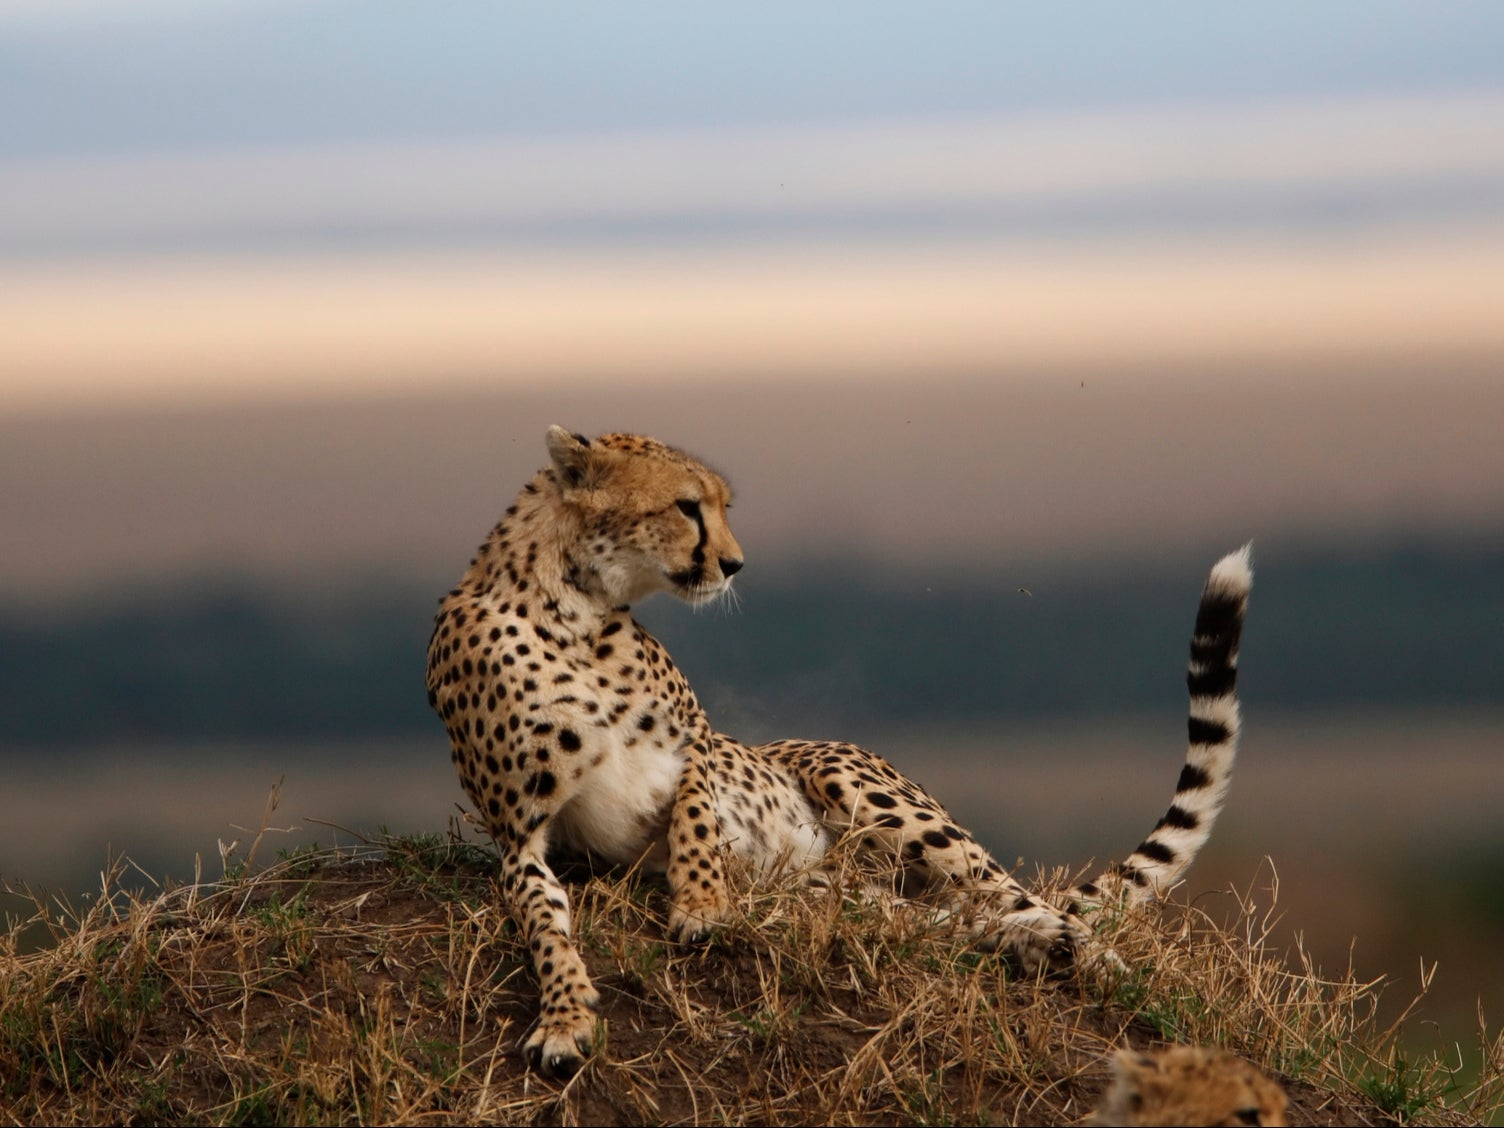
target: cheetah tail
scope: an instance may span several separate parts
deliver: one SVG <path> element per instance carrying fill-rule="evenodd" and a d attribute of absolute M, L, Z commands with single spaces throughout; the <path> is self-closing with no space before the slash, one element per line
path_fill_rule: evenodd
<path fill-rule="evenodd" d="M 1252 582 L 1251 543 L 1219 560 L 1211 569 L 1200 600 L 1191 644 L 1187 680 L 1189 690 L 1188 751 L 1172 803 L 1164 816 L 1128 858 L 1076 890 L 1078 899 L 1099 903 L 1106 894 L 1118 893 L 1130 904 L 1148 902 L 1162 895 L 1182 876 L 1210 836 L 1230 784 L 1240 731 L 1240 713 L 1236 682 L 1239 641 Z"/>

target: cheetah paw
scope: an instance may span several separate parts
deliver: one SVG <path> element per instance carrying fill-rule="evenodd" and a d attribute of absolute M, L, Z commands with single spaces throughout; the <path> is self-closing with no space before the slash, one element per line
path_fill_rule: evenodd
<path fill-rule="evenodd" d="M 568 1006 L 558 1013 L 542 1017 L 523 1047 L 523 1054 L 530 1068 L 547 1077 L 563 1079 L 573 1076 L 594 1051 L 597 1016 L 589 1006 Z"/>
<path fill-rule="evenodd" d="M 704 939 L 727 919 L 729 908 L 724 892 L 714 896 L 707 895 L 691 904 L 676 900 L 671 904 L 668 923 L 668 934 L 679 942 L 694 942 Z"/>
<path fill-rule="evenodd" d="M 1091 931 L 1075 917 L 1043 905 L 1033 905 L 1003 914 L 995 926 L 980 942 L 980 946 L 992 950 L 1001 950 L 1013 957 L 1025 975 L 1062 973 L 1077 966 L 1082 955 L 1092 951 L 1095 945 Z"/>

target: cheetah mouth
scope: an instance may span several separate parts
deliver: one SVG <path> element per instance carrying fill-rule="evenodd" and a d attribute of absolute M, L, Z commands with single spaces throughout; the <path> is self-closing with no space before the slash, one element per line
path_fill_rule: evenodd
<path fill-rule="evenodd" d="M 732 581 L 728 578 L 711 581 L 705 579 L 701 569 L 691 569 L 666 575 L 678 597 L 694 605 L 704 604 L 725 595 L 730 589 Z"/>

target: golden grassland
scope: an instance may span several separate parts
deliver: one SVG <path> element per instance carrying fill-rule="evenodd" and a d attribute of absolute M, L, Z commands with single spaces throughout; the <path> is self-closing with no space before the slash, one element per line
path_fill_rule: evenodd
<path fill-rule="evenodd" d="M 223 879 L 137 893 L 121 887 L 127 864 L 116 864 L 98 896 L 81 907 L 33 895 L 34 916 L 12 921 L 0 945 L 0 1124 L 149 1124 L 1076 1124 L 1088 1116 L 1104 1086 L 1111 1050 L 1173 1042 L 1218 1045 L 1251 1059 L 1287 1085 L 1293 1124 L 1486 1124 L 1504 1105 L 1504 1040 L 1485 1032 L 1471 1062 L 1457 1049 L 1411 1061 L 1372 1016 L 1378 987 L 1272 950 L 1272 911 L 1245 894 L 1230 925 L 1180 903 L 1097 922 L 1129 970 L 1053 980 L 1021 978 L 1001 958 L 980 954 L 921 907 L 876 895 L 847 857 L 830 892 L 733 875 L 734 917 L 709 944 L 685 948 L 664 940 L 665 893 L 638 875 L 579 875 L 572 887 L 576 933 L 604 997 L 597 1055 L 567 1083 L 528 1074 L 517 1051 L 538 1003 L 525 949 L 499 902 L 495 856 L 452 827 L 447 836 L 387 838 L 356 848 L 296 850 L 261 868 L 227 853 Z"/>

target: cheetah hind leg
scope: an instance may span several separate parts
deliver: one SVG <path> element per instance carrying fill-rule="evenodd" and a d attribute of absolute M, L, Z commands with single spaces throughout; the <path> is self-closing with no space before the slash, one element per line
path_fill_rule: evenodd
<path fill-rule="evenodd" d="M 1001 953 L 1011 960 L 1025 976 L 1056 976 L 1078 971 L 1097 973 L 1124 970 L 1124 963 L 1114 950 L 1103 942 L 1076 912 L 1026 895 L 1006 909 L 986 902 L 992 899 L 982 892 L 953 893 L 933 914 L 932 923 L 937 927 L 958 926 L 979 951 Z"/>
<path fill-rule="evenodd" d="M 1037 901 L 1027 900 L 1010 911 L 994 916 L 985 916 L 971 925 L 974 946 L 983 951 L 1001 951 L 1010 957 L 1026 976 L 1063 974 L 1074 971 L 1093 973 L 1122 972 L 1126 966 L 1120 956 L 1088 927 L 1077 914 Z"/>
<path fill-rule="evenodd" d="M 1123 971 L 1126 966 L 1120 957 L 1100 940 L 1077 912 L 1009 891 L 1003 903 L 1014 902 L 1006 909 L 995 902 L 996 890 L 991 895 L 973 890 L 955 891 L 939 900 L 932 896 L 906 897 L 897 895 L 892 886 L 875 879 L 856 889 L 855 896 L 894 908 L 920 912 L 925 930 L 933 934 L 960 933 L 978 951 L 1002 954 L 1026 976 L 1061 976 L 1076 970 L 1092 972 Z M 853 891 L 839 889 L 829 874 L 818 870 L 806 878 L 808 885 L 849 897 Z"/>
<path fill-rule="evenodd" d="M 904 889 L 921 889 L 934 926 L 960 924 L 980 950 L 1004 952 L 1027 974 L 1061 973 L 1073 967 L 1121 966 L 1121 959 L 1101 944 L 1079 916 L 1030 896 L 925 790 L 872 751 L 851 744 L 789 740 L 762 746 L 758 751 L 790 770 L 832 834 L 854 838 L 865 854 L 895 867 Z"/>

